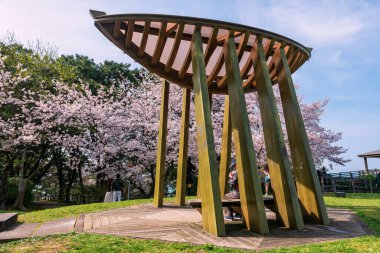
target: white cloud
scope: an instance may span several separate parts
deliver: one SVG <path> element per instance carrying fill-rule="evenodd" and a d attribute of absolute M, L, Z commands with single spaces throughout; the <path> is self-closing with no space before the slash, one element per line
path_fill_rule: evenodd
<path fill-rule="evenodd" d="M 254 26 L 258 26 L 286 35 L 293 37 L 302 43 L 320 47 L 335 44 L 343 44 L 350 41 L 357 36 L 364 30 L 366 26 L 373 25 L 372 21 L 375 17 L 375 10 L 378 6 L 369 5 L 363 1 L 303 1 L 299 0 L 285 1 L 272 0 L 265 3 L 257 0 L 237 0 L 236 13 L 242 22 Z"/>

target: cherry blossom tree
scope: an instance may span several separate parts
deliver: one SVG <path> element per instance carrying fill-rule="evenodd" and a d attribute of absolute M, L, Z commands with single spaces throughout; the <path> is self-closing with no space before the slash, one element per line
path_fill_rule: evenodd
<path fill-rule="evenodd" d="M 23 203 L 26 181 L 42 175 L 54 166 L 59 171 L 67 168 L 71 173 L 67 183 L 69 191 L 76 174 L 80 177 L 85 173 L 92 175 L 107 175 L 111 177 L 120 172 L 128 181 L 145 196 L 152 196 L 155 173 L 157 141 L 161 100 L 161 81 L 154 75 L 143 69 L 138 72 L 140 83 L 128 88 L 114 86 L 99 88 L 95 92 L 85 83 L 69 84 L 56 81 L 46 90 L 42 81 L 39 88 L 30 89 L 26 84 L 29 77 L 21 64 L 15 73 L 5 71 L 3 59 L 0 55 L 0 152 L 16 155 L 17 159 L 10 158 L 17 168 L 19 183 L 19 195 L 14 206 L 15 208 L 24 209 Z M 318 167 L 324 162 L 344 164 L 348 161 L 342 157 L 347 150 L 336 144 L 342 137 L 341 133 L 336 133 L 323 127 L 320 121 L 328 101 L 306 104 L 299 99 L 315 162 Z M 167 174 L 167 182 L 176 180 L 170 172 L 176 169 L 178 157 L 179 134 L 181 114 L 182 88 L 172 83 L 170 90 L 166 164 Z M 259 106 L 255 92 L 245 96 L 258 164 L 266 164 L 266 152 L 263 135 Z M 223 121 L 224 95 L 212 95 L 212 119 L 216 152 L 220 154 Z M 192 96 L 191 101 L 189 139 L 189 155 L 197 165 L 196 127 L 194 113 L 194 100 Z M 283 116 L 278 90 L 275 85 L 275 94 L 278 104 L 280 117 L 286 138 Z"/>

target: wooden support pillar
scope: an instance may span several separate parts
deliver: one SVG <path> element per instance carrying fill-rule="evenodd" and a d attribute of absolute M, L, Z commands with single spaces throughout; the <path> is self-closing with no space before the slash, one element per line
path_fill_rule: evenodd
<path fill-rule="evenodd" d="M 368 166 L 367 157 L 364 157 L 365 171 L 367 176 L 369 172 L 368 170 Z"/>
<path fill-rule="evenodd" d="M 284 115 L 290 147 L 293 166 L 293 170 L 296 180 L 298 196 L 304 216 L 304 219 L 326 225 L 328 225 L 329 221 L 315 167 L 310 147 L 299 105 L 286 56 L 284 48 L 282 47 L 277 49 L 274 55 L 274 62 L 278 79 L 281 99 Z"/>
<path fill-rule="evenodd" d="M 231 159 L 231 147 L 232 129 L 230 115 L 230 107 L 229 98 L 227 94 L 225 97 L 224 114 L 222 137 L 221 155 L 220 159 L 219 180 L 221 195 L 223 199 L 224 195 L 228 192 L 227 182 L 228 184 L 228 169 L 230 165 Z"/>
<path fill-rule="evenodd" d="M 180 135 L 179 152 L 178 165 L 176 187 L 176 198 L 175 203 L 179 206 L 185 206 L 186 186 L 187 167 L 188 149 L 188 138 L 189 126 L 190 104 L 190 93 L 191 95 L 190 89 L 183 89 L 182 104 L 182 113 Z"/>
<path fill-rule="evenodd" d="M 260 39 L 254 46 L 258 58 L 254 66 L 254 70 L 256 78 L 257 89 L 264 134 L 269 169 L 271 176 L 271 182 L 278 211 L 278 217 L 285 227 L 296 229 L 303 229 L 304 225 L 292 175 L 289 159 L 279 117 L 278 111 L 267 64 L 267 59 Z"/>
<path fill-rule="evenodd" d="M 267 234 L 269 231 L 262 194 L 258 173 L 255 154 L 246 105 L 241 79 L 239 66 L 234 39 L 233 37 L 229 37 L 227 47 L 224 48 L 224 55 L 226 67 L 227 82 L 228 88 L 228 93 L 230 101 L 231 119 L 234 145 L 235 149 L 238 177 L 241 205 L 245 224 L 248 229 L 260 234 Z"/>
<path fill-rule="evenodd" d="M 199 175 L 199 171 L 198 170 L 198 175 L 197 190 L 197 198 L 200 199 L 201 197 L 201 190 L 200 188 L 201 184 Z M 210 106 L 210 110 L 212 110 L 212 93 L 209 93 L 209 100 Z"/>
<path fill-rule="evenodd" d="M 203 52 L 201 34 L 198 28 L 194 33 L 194 39 L 191 45 L 194 90 L 195 100 L 196 127 L 197 131 L 197 139 L 199 166 L 200 187 L 202 204 L 203 228 L 212 234 L 218 236 L 225 236 L 225 228 L 221 200 L 216 158 L 211 117 L 210 105 L 206 75 L 206 71 Z"/>
<path fill-rule="evenodd" d="M 166 150 L 167 125 L 168 112 L 169 92 L 169 84 L 164 78 L 162 81 L 162 96 L 160 116 L 160 120 L 158 142 L 157 150 L 156 173 L 155 179 L 154 202 L 154 207 L 162 207 L 163 203 L 164 183 L 165 164 Z"/>

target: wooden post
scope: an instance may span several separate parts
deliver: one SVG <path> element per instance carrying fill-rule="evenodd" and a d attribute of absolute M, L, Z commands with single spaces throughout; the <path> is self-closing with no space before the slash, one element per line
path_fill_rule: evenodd
<path fill-rule="evenodd" d="M 162 96 L 160 116 L 160 120 L 158 142 L 157 150 L 156 173 L 155 179 L 154 202 L 154 207 L 162 207 L 163 203 L 164 183 L 165 164 L 166 150 L 167 123 L 168 112 L 169 90 L 169 84 L 164 78 L 162 81 Z"/>
<path fill-rule="evenodd" d="M 278 211 L 278 217 L 282 223 L 286 227 L 294 229 L 303 229 L 304 225 L 292 175 L 289 159 L 279 117 L 278 111 L 267 64 L 267 59 L 260 39 L 253 47 L 258 58 L 254 66 L 260 110 L 263 127 L 264 136 L 267 154 L 269 170 L 271 175 L 271 182 Z"/>
<path fill-rule="evenodd" d="M 228 191 L 227 182 L 228 184 L 228 169 L 230 165 L 231 159 L 231 145 L 232 129 L 230 115 L 230 107 L 229 98 L 227 94 L 225 97 L 224 113 L 223 130 L 222 135 L 222 139 L 221 156 L 220 161 L 219 178 L 220 188 L 222 199 L 224 196 Z"/>
<path fill-rule="evenodd" d="M 185 206 L 186 186 L 187 167 L 188 149 L 188 136 L 189 126 L 190 104 L 190 93 L 191 95 L 190 89 L 183 89 L 182 104 L 182 111 L 181 126 L 180 135 L 179 152 L 178 165 L 176 187 L 176 198 L 175 203 L 179 206 Z"/>
<path fill-rule="evenodd" d="M 350 174 L 350 182 L 351 180 L 350 184 L 351 182 L 352 192 L 355 193 L 356 192 L 354 179 L 351 171 Z"/>
<path fill-rule="evenodd" d="M 298 195 L 303 213 L 305 219 L 320 223 L 321 224 L 328 225 L 329 221 L 316 171 L 311 151 L 303 120 L 295 90 L 287 60 L 284 48 L 282 47 L 277 49 L 273 57 L 278 78 L 281 99 L 290 147 L 294 172 L 296 179 Z"/>
<path fill-rule="evenodd" d="M 200 199 L 201 199 L 201 183 L 199 175 L 198 175 L 197 190 L 197 198 Z M 209 93 L 210 111 L 212 108 L 212 93 Z M 198 173 L 199 174 L 199 170 Z"/>
<path fill-rule="evenodd" d="M 269 232 L 259 178 L 252 138 L 249 122 L 245 99 L 243 91 L 242 82 L 234 39 L 233 37 L 229 37 L 228 44 L 224 49 L 224 54 L 228 88 L 228 93 L 230 101 L 231 119 L 234 145 L 235 149 L 238 177 L 241 205 L 245 224 L 248 229 L 260 234 L 266 234 Z"/>
<path fill-rule="evenodd" d="M 366 174 L 368 175 L 369 170 L 368 172 L 368 166 L 367 157 L 364 157 L 365 169 Z"/>
<path fill-rule="evenodd" d="M 193 72 L 193 79 L 195 99 L 195 107 L 198 151 L 199 167 L 200 187 L 202 203 L 203 228 L 207 231 L 216 236 L 225 236 L 225 228 L 221 200 L 216 158 L 211 117 L 210 105 L 206 75 L 206 71 L 203 52 L 201 34 L 198 28 L 194 33 L 194 39 L 191 45 L 192 64 Z"/>
<path fill-rule="evenodd" d="M 332 182 L 332 184 L 334 195 L 336 192 L 336 185 L 335 178 L 333 177 L 331 178 Z"/>

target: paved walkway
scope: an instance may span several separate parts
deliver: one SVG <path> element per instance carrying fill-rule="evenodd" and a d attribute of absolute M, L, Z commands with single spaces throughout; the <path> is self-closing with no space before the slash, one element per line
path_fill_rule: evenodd
<path fill-rule="evenodd" d="M 275 225 L 275 215 L 268 210 L 267 215 L 270 226 L 270 234 L 266 236 L 260 236 L 242 228 L 242 224 L 238 222 L 230 222 L 226 224 L 227 237 L 215 237 L 203 231 L 201 216 L 196 210 L 189 207 L 176 207 L 170 204 L 162 208 L 155 208 L 150 204 L 135 206 L 88 214 L 82 214 L 78 219 L 70 218 L 47 222 L 43 224 L 31 223 L 25 223 L 17 225 L 11 230 L 0 233 L 0 241 L 21 238 L 64 233 L 75 231 L 81 233 L 108 234 L 147 239 L 155 239 L 176 242 L 185 242 L 195 244 L 213 244 L 219 246 L 249 249 L 263 249 L 275 247 L 283 247 L 302 244 L 323 242 L 365 235 L 371 233 L 367 227 L 359 221 L 353 212 L 342 209 L 329 209 L 328 211 L 331 222 L 330 226 L 306 224 L 305 230 L 299 231 L 282 228 Z"/>

